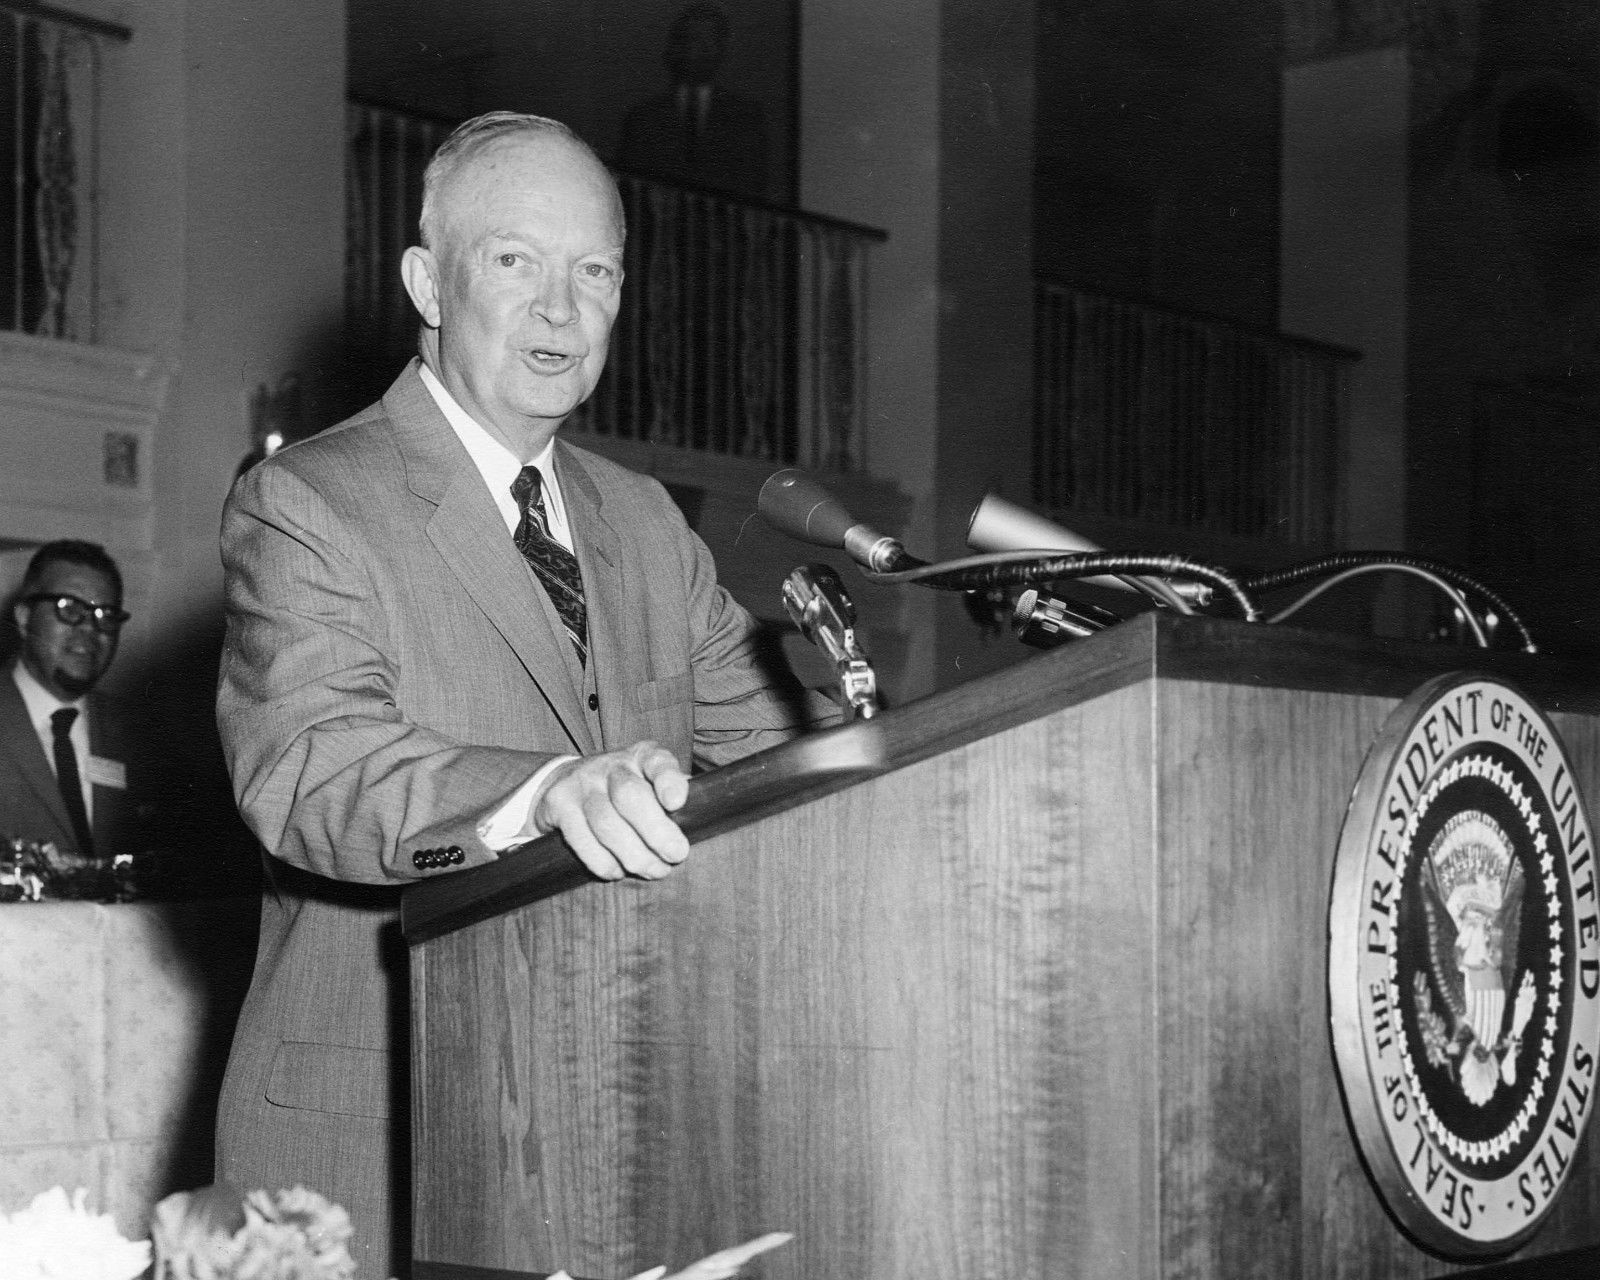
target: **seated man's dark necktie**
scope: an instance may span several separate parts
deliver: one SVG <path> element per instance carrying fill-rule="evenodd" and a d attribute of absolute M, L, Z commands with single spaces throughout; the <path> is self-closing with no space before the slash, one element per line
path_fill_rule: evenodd
<path fill-rule="evenodd" d="M 93 840 L 84 800 L 76 750 L 70 738 L 70 731 L 78 715 L 77 708 L 63 707 L 52 714 L 53 754 L 58 784 L 77 842 L 78 852 L 88 856 L 94 856 Z"/>
<path fill-rule="evenodd" d="M 587 664 L 586 611 L 580 567 L 576 557 L 550 535 L 539 470 L 532 464 L 523 467 L 511 486 L 511 493 L 521 515 L 514 537 L 516 545 L 545 588 L 577 653 L 580 665 Z"/>

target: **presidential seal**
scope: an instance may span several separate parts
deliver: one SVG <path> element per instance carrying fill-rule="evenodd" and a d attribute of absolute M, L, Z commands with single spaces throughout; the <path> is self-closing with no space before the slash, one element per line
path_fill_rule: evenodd
<path fill-rule="evenodd" d="M 1590 828 L 1571 763 L 1548 719 L 1515 688 L 1493 679 L 1457 674 L 1431 680 L 1394 710 L 1363 764 L 1340 836 L 1330 909 L 1328 983 L 1336 1064 L 1351 1125 L 1369 1172 L 1394 1218 L 1427 1248 L 1462 1260 L 1511 1251 L 1537 1230 L 1562 1190 L 1593 1106 L 1600 1039 L 1600 913 Z"/>

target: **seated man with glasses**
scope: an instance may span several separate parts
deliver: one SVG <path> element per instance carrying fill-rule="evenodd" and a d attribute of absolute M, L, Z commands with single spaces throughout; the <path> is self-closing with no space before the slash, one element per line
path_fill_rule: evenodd
<path fill-rule="evenodd" d="M 88 542 L 65 540 L 42 545 L 31 559 L 11 615 L 20 636 L 20 649 L 8 672 L 0 676 L 0 837 L 53 842 L 57 847 L 107 859 L 119 851 L 128 810 L 126 769 L 115 712 L 91 693 L 111 665 L 127 615 L 122 606 L 122 583 L 119 568 L 103 548 Z"/>

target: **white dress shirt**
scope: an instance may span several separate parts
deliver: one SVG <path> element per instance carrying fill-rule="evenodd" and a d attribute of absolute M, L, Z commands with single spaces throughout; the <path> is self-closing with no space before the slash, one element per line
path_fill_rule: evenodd
<path fill-rule="evenodd" d="M 531 459 L 520 459 L 465 412 L 427 366 L 423 364 L 420 371 L 422 380 L 479 471 L 510 533 L 514 533 L 520 521 L 520 513 L 511 494 L 511 486 L 524 465 L 532 464 L 539 468 L 549 533 L 569 551 L 575 550 L 557 475 L 553 466 L 554 437 Z"/>
<path fill-rule="evenodd" d="M 553 462 L 554 436 L 533 459 L 521 460 L 468 414 L 424 363 L 420 370 L 421 379 L 478 469 L 510 533 L 514 534 L 521 517 L 510 488 L 523 466 L 531 463 L 539 468 L 549 533 L 570 551 L 575 550 Z M 561 755 L 543 765 L 498 808 L 477 823 L 477 833 L 489 849 L 498 852 L 539 835 L 533 824 L 533 810 L 545 783 L 555 769 L 575 759 L 575 755 Z"/>
<path fill-rule="evenodd" d="M 13 664 L 12 677 L 22 697 L 30 720 L 40 741 L 45 758 L 54 774 L 55 770 L 53 714 L 63 707 L 73 707 L 79 712 L 68 735 L 78 759 L 80 781 L 86 813 L 92 825 L 93 817 L 93 787 L 89 778 L 88 762 L 90 758 L 89 710 L 85 699 L 63 702 L 43 686 L 20 660 Z"/>

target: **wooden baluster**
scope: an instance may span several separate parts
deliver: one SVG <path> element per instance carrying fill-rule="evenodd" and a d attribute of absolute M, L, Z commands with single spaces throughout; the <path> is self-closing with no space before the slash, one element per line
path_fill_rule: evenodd
<path fill-rule="evenodd" d="M 776 455 L 772 393 L 776 380 L 775 309 L 773 256 L 777 243 L 775 218 L 761 211 L 747 208 L 743 211 L 744 267 L 740 304 L 741 330 L 738 389 L 744 427 L 736 451 L 741 456 L 772 460 Z"/>
<path fill-rule="evenodd" d="M 356 304 L 362 294 L 359 228 L 363 212 L 363 202 L 358 173 L 358 165 L 361 111 L 357 105 L 347 103 L 345 110 L 345 243 L 344 284 L 348 321 L 360 322 Z"/>
<path fill-rule="evenodd" d="M 643 268 L 640 247 L 653 234 L 639 182 L 626 179 L 622 185 L 628 227 L 634 231 L 629 238 L 627 255 L 630 278 L 637 281 L 630 294 L 625 288 L 622 312 L 625 323 L 625 339 L 622 350 L 624 359 L 612 376 L 618 402 L 616 428 L 619 434 L 634 439 L 644 438 L 644 398 L 646 380 L 644 366 L 646 319 L 645 299 L 648 295 L 648 272 Z"/>
<path fill-rule="evenodd" d="M 773 401 L 775 454 L 778 460 L 792 464 L 799 459 L 800 423 L 799 370 L 799 319 L 800 291 L 799 248 L 801 237 L 795 220 L 786 218 L 773 221 L 772 275 L 775 303 L 772 311 L 774 379 Z"/>
<path fill-rule="evenodd" d="M 851 247 L 847 237 L 837 232 L 831 232 L 824 236 L 830 267 L 828 276 L 829 292 L 828 323 L 824 334 L 828 368 L 826 386 L 828 394 L 829 450 L 826 466 L 845 472 L 853 467 L 854 419 L 857 377 L 856 315 Z"/>
<path fill-rule="evenodd" d="M 386 242 L 380 253 L 380 261 L 386 260 L 397 269 L 382 273 L 380 279 L 386 296 L 385 308 L 391 320 L 387 339 L 397 351 L 402 347 L 405 332 L 409 327 L 406 314 L 409 304 L 398 269 L 399 259 L 404 250 L 402 225 L 405 219 L 412 122 L 405 115 L 396 114 L 392 116 L 394 143 L 391 153 L 393 161 L 389 174 L 391 190 L 386 204 L 390 214 L 386 228 Z"/>
<path fill-rule="evenodd" d="M 679 443 L 676 411 L 683 357 L 678 224 L 678 202 L 672 190 L 658 186 L 650 188 L 648 202 L 653 232 L 647 275 L 648 286 L 645 345 L 651 409 L 643 438 L 657 443 Z"/>
<path fill-rule="evenodd" d="M 10 144 L 12 157 L 7 216 L 12 232 L 10 274 L 4 285 L 9 290 L 6 328 L 20 332 L 24 323 L 24 220 L 25 190 L 24 89 L 23 56 L 24 40 L 23 21 L 19 15 L 5 11 L 0 17 L 9 40 L 4 50 L 6 64 L 4 70 L 9 79 L 11 88 Z"/>
<path fill-rule="evenodd" d="M 42 92 L 37 132 L 36 171 L 38 183 L 35 199 L 37 249 L 44 287 L 43 309 L 33 331 L 45 337 L 76 338 L 75 327 L 69 321 L 66 303 L 78 245 L 79 218 L 77 185 L 78 171 L 72 115 L 73 103 L 68 78 L 69 49 L 81 39 L 62 28 L 41 24 Z"/>
<path fill-rule="evenodd" d="M 817 466 L 820 456 L 817 442 L 820 432 L 818 399 L 817 354 L 818 336 L 817 295 L 818 254 L 816 229 L 808 224 L 796 227 L 796 330 L 794 347 L 796 354 L 796 461 L 801 467 L 810 468 Z"/>

